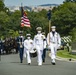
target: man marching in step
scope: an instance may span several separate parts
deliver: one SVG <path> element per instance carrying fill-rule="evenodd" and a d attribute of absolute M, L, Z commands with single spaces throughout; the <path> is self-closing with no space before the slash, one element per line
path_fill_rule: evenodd
<path fill-rule="evenodd" d="M 1 53 L 3 49 L 3 44 L 1 38 L 0 41 L 0 62 L 1 60 Z"/>
<path fill-rule="evenodd" d="M 31 38 L 31 34 L 27 34 L 27 36 L 26 34 L 27 38 L 24 42 L 24 56 L 25 58 L 27 54 L 27 62 L 29 66 L 31 63 L 30 51 L 32 50 L 33 44 L 33 40 Z"/>
<path fill-rule="evenodd" d="M 41 34 L 45 36 L 43 40 L 43 47 L 44 45 L 43 49 L 44 47 L 42 57 L 43 62 L 45 62 L 46 52 L 47 40 L 46 39 L 45 32 L 41 32 L 43 33 Z"/>
<path fill-rule="evenodd" d="M 61 43 L 61 39 L 59 33 L 56 32 L 56 27 L 54 26 L 51 27 L 52 30 L 49 34 L 48 32 L 47 38 L 47 42 L 48 46 L 51 51 L 51 55 L 52 63 L 54 66 L 56 63 L 55 61 L 56 57 L 56 52 L 59 47 L 60 47 Z"/>
<path fill-rule="evenodd" d="M 23 61 L 23 54 L 24 48 L 23 44 L 24 40 L 23 32 L 21 31 L 19 31 L 20 36 L 17 38 L 18 47 L 19 51 L 20 61 L 21 64 Z"/>
<path fill-rule="evenodd" d="M 42 56 L 44 47 L 43 44 L 44 34 L 43 36 L 41 32 L 42 28 L 41 27 L 37 27 L 36 29 L 37 31 L 37 35 L 34 36 L 34 47 L 37 51 L 38 57 L 38 65 L 42 65 Z"/>

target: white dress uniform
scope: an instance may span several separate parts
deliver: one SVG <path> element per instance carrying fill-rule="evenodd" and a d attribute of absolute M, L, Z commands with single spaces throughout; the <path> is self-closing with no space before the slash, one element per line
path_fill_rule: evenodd
<path fill-rule="evenodd" d="M 27 54 L 27 63 L 30 64 L 31 63 L 30 52 L 32 50 L 33 44 L 33 40 L 31 39 L 26 39 L 24 42 L 24 56 L 26 57 Z"/>
<path fill-rule="evenodd" d="M 47 38 L 47 42 L 49 46 L 49 48 L 51 51 L 51 56 L 52 62 L 54 62 L 55 64 L 56 52 L 58 48 L 59 46 L 60 48 L 61 43 L 61 39 L 59 34 L 55 31 L 54 36 L 52 32 L 48 33 Z M 50 37 L 49 35 L 50 33 Z"/>
<path fill-rule="evenodd" d="M 42 65 L 42 55 L 44 47 L 43 44 L 44 34 L 43 36 L 40 32 L 40 34 L 35 35 L 34 40 L 34 48 L 36 48 L 38 56 L 38 65 Z"/>

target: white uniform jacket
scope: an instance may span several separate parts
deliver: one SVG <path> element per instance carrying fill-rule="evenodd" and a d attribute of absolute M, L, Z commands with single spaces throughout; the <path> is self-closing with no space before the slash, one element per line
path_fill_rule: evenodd
<path fill-rule="evenodd" d="M 43 38 L 44 40 L 45 36 L 41 34 L 37 34 L 36 36 L 35 34 L 34 41 L 34 48 L 36 48 L 38 50 L 43 50 L 44 48 L 44 43 Z"/>
<path fill-rule="evenodd" d="M 47 42 L 48 46 L 50 44 L 57 44 L 59 47 L 61 44 L 61 39 L 59 33 L 55 32 L 54 35 L 54 37 L 51 31 L 49 36 L 49 34 L 48 32 L 47 38 Z"/>
<path fill-rule="evenodd" d="M 27 38 L 24 42 L 24 49 L 28 50 L 32 50 L 33 44 L 33 40 L 31 39 L 28 40 Z"/>

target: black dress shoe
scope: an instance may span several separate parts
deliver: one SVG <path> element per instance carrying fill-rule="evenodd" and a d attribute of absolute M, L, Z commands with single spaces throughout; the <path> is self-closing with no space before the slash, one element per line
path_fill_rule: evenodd
<path fill-rule="evenodd" d="M 23 63 L 22 59 L 20 63 Z"/>
<path fill-rule="evenodd" d="M 27 64 L 30 65 L 30 63 Z"/>
<path fill-rule="evenodd" d="M 24 63 L 22 61 L 19 63 Z"/>
<path fill-rule="evenodd" d="M 54 62 L 52 62 L 52 65 L 56 65 L 56 63 Z"/>
<path fill-rule="evenodd" d="M 45 59 L 43 59 L 43 62 L 45 62 Z"/>

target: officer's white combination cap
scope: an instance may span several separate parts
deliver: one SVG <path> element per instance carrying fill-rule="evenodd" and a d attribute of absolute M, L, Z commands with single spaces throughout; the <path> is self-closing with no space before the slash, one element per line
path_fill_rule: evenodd
<path fill-rule="evenodd" d="M 50 27 L 53 29 L 54 29 L 57 27 L 55 26 Z"/>
<path fill-rule="evenodd" d="M 26 36 L 29 37 L 27 36 L 31 36 L 31 34 L 27 34 Z"/>
<path fill-rule="evenodd" d="M 42 28 L 41 27 L 37 27 L 36 29 L 37 31 L 40 30 L 41 32 Z"/>

